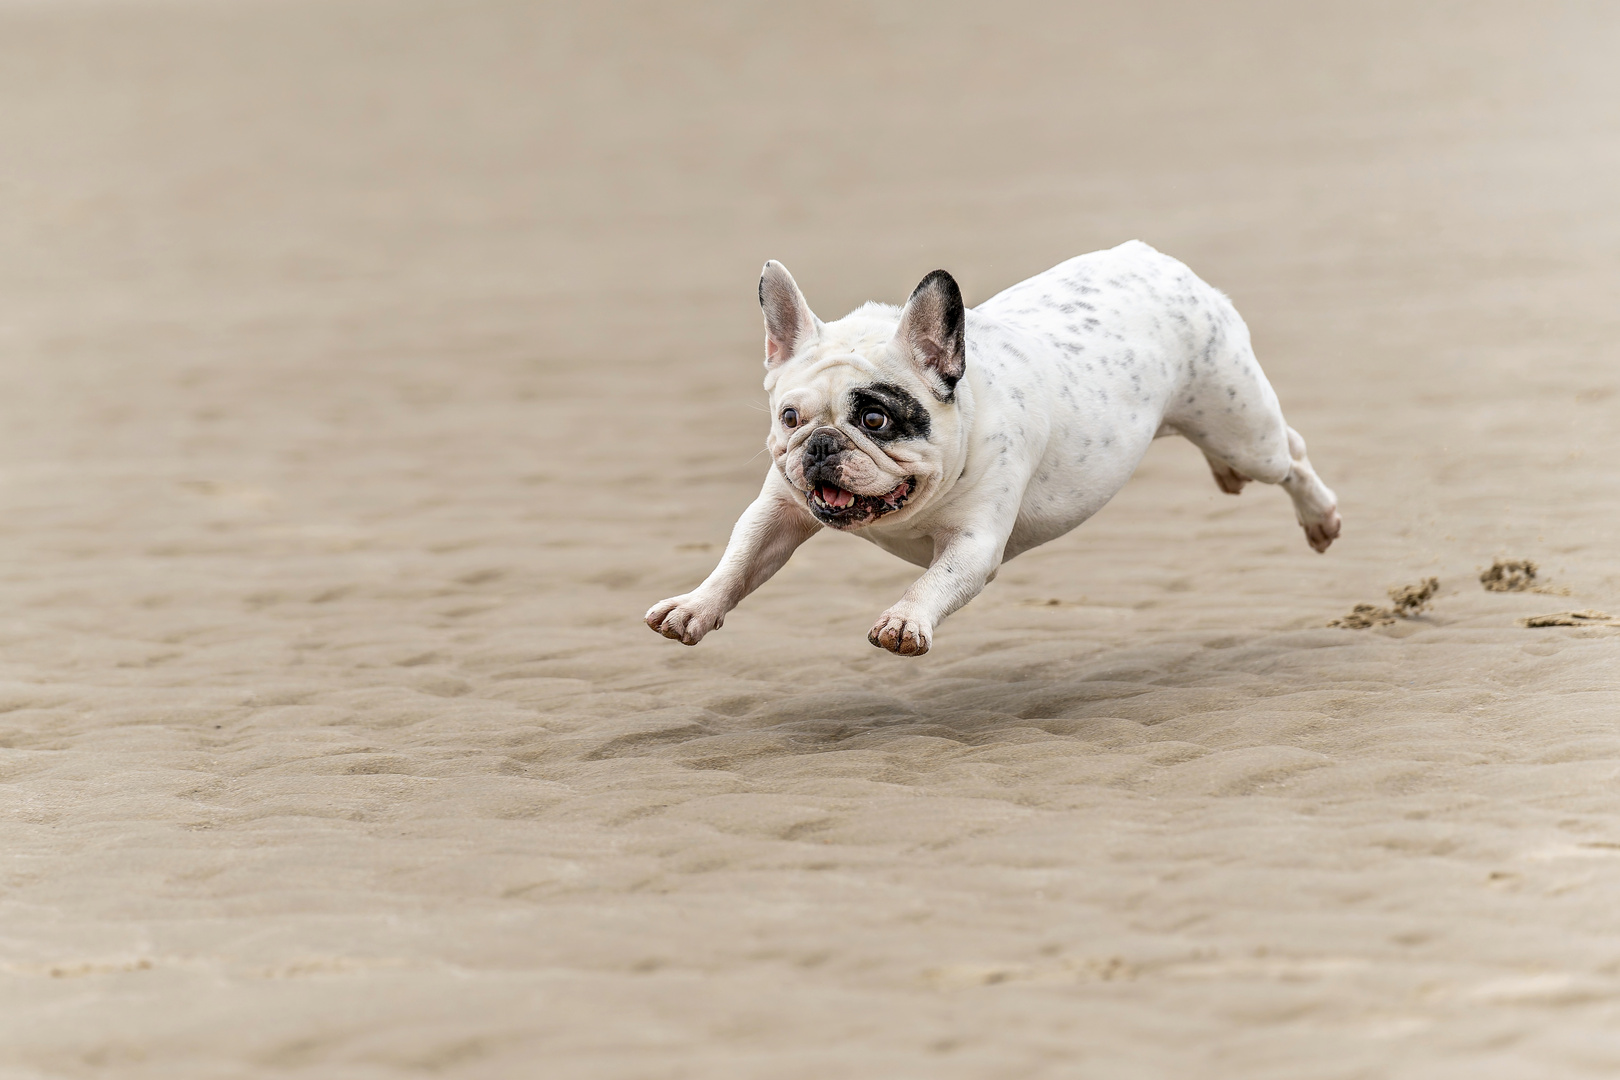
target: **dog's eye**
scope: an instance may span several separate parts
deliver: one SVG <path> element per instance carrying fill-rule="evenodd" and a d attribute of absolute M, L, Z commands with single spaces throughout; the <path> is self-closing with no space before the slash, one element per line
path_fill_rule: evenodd
<path fill-rule="evenodd" d="M 875 409 L 866 411 L 862 417 L 862 425 L 869 430 L 879 430 L 886 426 L 889 418 L 884 412 Z"/>
<path fill-rule="evenodd" d="M 785 427 L 790 428 L 795 428 L 799 422 L 799 415 L 796 409 L 790 407 L 783 410 L 781 414 L 781 420 Z"/>

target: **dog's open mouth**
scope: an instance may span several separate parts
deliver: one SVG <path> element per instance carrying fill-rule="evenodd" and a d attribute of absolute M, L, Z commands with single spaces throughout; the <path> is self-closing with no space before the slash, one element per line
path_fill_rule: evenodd
<path fill-rule="evenodd" d="M 808 504 L 813 514 L 825 524 L 840 528 L 859 527 L 901 508 L 915 489 L 915 477 L 909 477 L 893 489 L 881 495 L 863 495 L 829 484 L 821 483 L 808 495 Z"/>

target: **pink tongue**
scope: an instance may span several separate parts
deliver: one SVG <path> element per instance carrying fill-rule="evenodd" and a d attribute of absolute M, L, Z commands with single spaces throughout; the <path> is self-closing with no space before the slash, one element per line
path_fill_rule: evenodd
<path fill-rule="evenodd" d="M 823 502 L 832 507 L 841 509 L 851 504 L 854 498 L 852 494 L 842 489 L 833 487 L 823 487 L 819 493 Z"/>

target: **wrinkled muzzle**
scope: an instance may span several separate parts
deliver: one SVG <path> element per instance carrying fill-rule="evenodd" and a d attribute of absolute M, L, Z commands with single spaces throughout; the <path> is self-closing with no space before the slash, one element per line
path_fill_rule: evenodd
<path fill-rule="evenodd" d="M 909 477 L 892 487 L 886 487 L 894 478 L 881 470 L 840 431 L 829 427 L 812 432 L 800 452 L 800 470 L 808 507 L 817 519 L 830 526 L 843 529 L 860 527 L 899 509 L 915 489 L 915 477 Z"/>

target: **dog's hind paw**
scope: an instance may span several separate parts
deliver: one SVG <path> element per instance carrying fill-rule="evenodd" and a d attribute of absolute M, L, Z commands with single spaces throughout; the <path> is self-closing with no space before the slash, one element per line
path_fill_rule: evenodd
<path fill-rule="evenodd" d="M 1313 550 L 1319 553 L 1325 552 L 1341 532 L 1342 521 L 1335 507 L 1330 507 L 1319 521 L 1312 523 L 1301 523 L 1306 535 L 1307 541 Z"/>
<path fill-rule="evenodd" d="M 1251 478 L 1239 472 L 1228 464 L 1206 454 L 1206 458 L 1215 481 L 1222 492 L 1231 495 L 1240 494 Z"/>
<path fill-rule="evenodd" d="M 917 656 L 928 652 L 931 645 L 932 627 L 922 620 L 896 609 L 890 609 L 878 618 L 868 635 L 871 644 L 903 656 Z"/>

